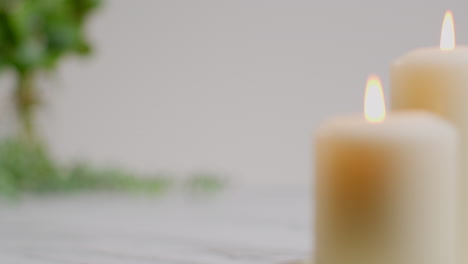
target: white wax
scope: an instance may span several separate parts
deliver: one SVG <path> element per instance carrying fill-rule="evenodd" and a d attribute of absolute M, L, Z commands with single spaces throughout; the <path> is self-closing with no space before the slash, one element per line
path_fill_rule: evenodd
<path fill-rule="evenodd" d="M 442 51 L 438 48 L 426 48 L 413 51 L 397 59 L 393 64 L 391 70 L 391 104 L 393 110 L 421 109 L 433 112 L 453 122 L 459 130 L 461 145 L 461 160 L 460 195 L 460 216 L 461 250 L 461 263 L 468 264 L 468 46 L 458 46 L 454 50 Z"/>
<path fill-rule="evenodd" d="M 456 206 L 457 154 L 457 136 L 453 126 L 435 115 L 426 112 L 392 113 L 383 123 L 369 123 L 360 116 L 352 116 L 333 119 L 321 126 L 316 136 L 316 237 L 315 264 L 454 264 L 456 257 Z"/>

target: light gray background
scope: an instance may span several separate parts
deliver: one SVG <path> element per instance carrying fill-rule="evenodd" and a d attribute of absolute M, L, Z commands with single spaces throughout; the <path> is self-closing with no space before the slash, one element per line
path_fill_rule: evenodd
<path fill-rule="evenodd" d="M 382 75 L 384 85 L 388 86 L 388 66 L 394 58 L 416 47 L 438 45 L 443 14 L 448 7 L 454 10 L 459 43 L 468 43 L 468 1 L 388 1 L 240 0 L 236 1 L 198 0 L 108 0 L 91 22 L 89 33 L 96 46 L 95 56 L 90 60 L 70 59 L 52 81 L 45 82 L 50 104 L 43 112 L 43 129 L 57 156 L 65 160 L 88 157 L 100 164 L 116 164 L 141 171 L 170 171 L 182 175 L 191 171 L 203 169 L 218 170 L 229 174 L 238 182 L 295 184 L 308 182 L 312 166 L 312 133 L 320 123 L 332 115 L 361 111 L 365 81 L 369 72 Z M 2 85 L 8 87 L 8 81 L 3 80 Z"/>

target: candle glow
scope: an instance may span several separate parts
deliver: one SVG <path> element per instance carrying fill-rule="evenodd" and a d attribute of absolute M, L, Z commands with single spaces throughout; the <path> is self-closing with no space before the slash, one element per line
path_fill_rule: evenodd
<path fill-rule="evenodd" d="M 368 78 L 366 88 L 364 103 L 364 111 L 365 117 L 368 122 L 375 123 L 379 123 L 384 121 L 386 116 L 385 101 L 384 99 L 382 85 L 379 77 L 373 75 Z"/>
<path fill-rule="evenodd" d="M 449 51 L 454 49 L 455 47 L 455 35 L 454 24 L 453 15 L 452 13 L 449 9 L 445 14 L 444 20 L 442 26 L 440 44 L 440 49 L 444 51 Z"/>

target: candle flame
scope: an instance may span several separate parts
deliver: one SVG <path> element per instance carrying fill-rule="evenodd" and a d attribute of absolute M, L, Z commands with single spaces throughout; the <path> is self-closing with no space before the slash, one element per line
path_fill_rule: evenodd
<path fill-rule="evenodd" d="M 454 50 L 455 46 L 455 36 L 454 21 L 452 12 L 449 10 L 447 11 L 446 11 L 442 26 L 440 45 L 440 49 L 444 51 Z"/>
<path fill-rule="evenodd" d="M 374 75 L 370 75 L 367 81 L 364 104 L 364 111 L 365 117 L 368 122 L 375 123 L 379 123 L 384 121 L 386 114 L 385 103 L 382 86 L 381 82 L 378 76 Z"/>

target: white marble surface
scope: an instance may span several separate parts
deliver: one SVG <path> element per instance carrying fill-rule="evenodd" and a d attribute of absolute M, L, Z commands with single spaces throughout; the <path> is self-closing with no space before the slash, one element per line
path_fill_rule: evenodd
<path fill-rule="evenodd" d="M 29 197 L 16 204 L 1 203 L 0 208 L 0 263 L 11 264 L 47 263 L 80 264 L 139 263 L 185 264 L 278 263 L 307 258 L 310 250 L 310 228 L 311 224 L 309 195 L 306 188 L 249 188 L 247 189 L 226 191 L 214 197 L 193 196 L 182 193 L 175 193 L 159 198 L 140 197 L 111 194 L 83 194 L 70 196 L 40 197 Z"/>

